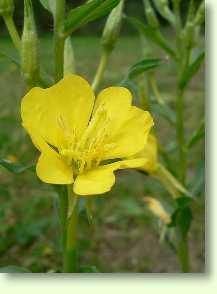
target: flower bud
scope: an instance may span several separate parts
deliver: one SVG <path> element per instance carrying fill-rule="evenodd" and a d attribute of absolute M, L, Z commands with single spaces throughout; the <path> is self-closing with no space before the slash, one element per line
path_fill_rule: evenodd
<path fill-rule="evenodd" d="M 0 0 L 0 15 L 4 16 L 4 17 L 8 16 L 12 16 L 14 11 L 14 1 L 12 0 Z"/>
<path fill-rule="evenodd" d="M 64 75 L 71 73 L 75 73 L 75 61 L 73 48 L 71 40 L 71 37 L 69 37 L 65 40 L 64 51 Z"/>
<path fill-rule="evenodd" d="M 124 4 L 124 0 L 121 0 L 119 4 L 113 9 L 107 19 L 104 29 L 102 37 L 102 44 L 105 49 L 111 51 L 114 47 L 118 37 L 120 31 L 122 16 L 123 8 Z"/>
<path fill-rule="evenodd" d="M 38 41 L 35 23 L 34 19 L 32 3 L 31 0 L 24 0 L 24 25 L 21 43 L 21 67 L 24 78 L 27 82 L 31 84 L 38 80 L 39 74 L 39 69 L 38 46 Z"/>
<path fill-rule="evenodd" d="M 143 0 L 145 8 L 145 13 L 147 20 L 148 23 L 152 28 L 157 29 L 159 26 L 159 22 L 153 8 L 152 8 L 151 4 L 149 0 Z"/>

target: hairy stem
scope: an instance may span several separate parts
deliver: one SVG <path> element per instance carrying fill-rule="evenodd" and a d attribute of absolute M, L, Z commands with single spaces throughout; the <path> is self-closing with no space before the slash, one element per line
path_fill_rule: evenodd
<path fill-rule="evenodd" d="M 177 251 L 180 263 L 181 269 L 183 273 L 189 273 L 190 271 L 189 256 L 188 239 L 187 237 L 183 238 L 179 241 Z"/>
<path fill-rule="evenodd" d="M 185 184 L 186 173 L 187 165 L 186 158 L 185 143 L 185 139 L 184 120 L 184 94 L 182 89 L 178 88 L 177 91 L 177 121 L 176 130 L 178 146 L 179 158 L 179 177 L 182 184 Z"/>
<path fill-rule="evenodd" d="M 110 51 L 106 50 L 103 50 L 102 53 L 99 65 L 97 69 L 97 71 L 93 81 L 92 86 L 92 87 L 95 92 L 98 88 L 104 76 L 104 74 L 106 67 L 108 63 L 108 60 L 110 55 Z"/>
<path fill-rule="evenodd" d="M 54 18 L 54 78 L 55 82 L 57 82 L 63 77 L 64 59 L 64 46 L 65 38 L 63 32 L 64 17 L 65 9 L 65 0 L 56 0 L 56 10 Z"/>
<path fill-rule="evenodd" d="M 6 16 L 4 16 L 4 20 L 9 33 L 11 38 L 13 42 L 15 47 L 19 50 L 20 50 L 21 44 L 20 37 L 19 35 L 16 27 L 12 16 L 8 15 Z"/>
<path fill-rule="evenodd" d="M 77 251 L 77 234 L 78 214 L 78 202 L 76 201 L 72 211 L 69 216 L 68 214 L 69 210 L 69 204 L 68 207 L 67 218 L 65 230 L 66 234 L 64 252 L 64 257 L 63 272 L 66 273 L 73 273 L 78 272 Z M 69 184 L 68 189 L 68 204 L 71 200 L 73 201 L 72 197 L 77 197 L 77 195 L 73 195 L 72 188 Z"/>

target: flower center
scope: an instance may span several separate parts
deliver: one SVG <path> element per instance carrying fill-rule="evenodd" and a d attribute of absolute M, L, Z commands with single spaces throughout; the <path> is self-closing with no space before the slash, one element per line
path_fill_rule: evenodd
<path fill-rule="evenodd" d="M 75 129 L 70 129 L 65 120 L 60 116 L 58 118 L 58 123 L 61 130 L 60 134 L 59 153 L 63 159 L 67 164 L 72 165 L 73 170 L 76 174 L 80 174 L 86 170 L 96 167 L 99 165 L 104 153 L 114 145 L 106 142 L 109 135 L 108 129 L 109 130 L 110 119 L 108 117 L 106 110 L 102 104 L 101 106 L 96 109 L 91 118 L 87 127 L 79 139 L 77 135 Z"/>

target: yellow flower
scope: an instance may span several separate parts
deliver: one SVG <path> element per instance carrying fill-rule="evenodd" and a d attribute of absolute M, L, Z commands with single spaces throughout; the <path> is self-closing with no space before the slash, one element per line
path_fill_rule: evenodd
<path fill-rule="evenodd" d="M 125 87 L 110 87 L 105 89 L 100 93 L 95 101 L 94 94 L 88 82 L 79 76 L 75 75 L 67 75 L 64 79 L 48 89 L 44 89 L 36 87 L 30 90 L 22 100 L 21 107 L 21 115 L 23 125 L 31 137 L 32 141 L 41 153 L 36 168 L 37 175 L 43 182 L 55 184 L 73 184 L 73 189 L 76 194 L 81 195 L 88 195 L 101 194 L 109 191 L 115 182 L 114 171 L 118 169 L 131 168 L 137 168 L 145 163 L 145 159 L 140 157 L 132 159 L 121 160 L 137 153 L 144 148 L 150 128 L 153 124 L 152 116 L 147 112 L 131 105 L 132 99 L 131 93 Z M 112 159 L 112 163 L 107 162 Z"/>
<path fill-rule="evenodd" d="M 157 140 L 155 136 L 151 134 L 149 134 L 147 139 L 147 143 L 145 144 L 144 149 L 140 152 L 135 155 L 138 157 L 143 157 L 145 160 L 145 164 L 141 167 L 139 167 L 139 169 L 149 173 L 151 174 L 155 172 L 158 168 L 158 155 Z"/>

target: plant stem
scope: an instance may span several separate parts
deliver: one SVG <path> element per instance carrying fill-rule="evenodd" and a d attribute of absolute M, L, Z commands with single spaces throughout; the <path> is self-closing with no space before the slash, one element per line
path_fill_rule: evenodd
<path fill-rule="evenodd" d="M 63 248 L 65 248 L 66 242 L 66 227 L 67 221 L 68 203 L 68 196 L 66 191 L 63 191 L 63 193 L 60 193 L 59 196 L 59 212 L 60 220 L 62 228 L 62 240 Z"/>
<path fill-rule="evenodd" d="M 185 139 L 184 120 L 184 95 L 183 90 L 178 87 L 177 92 L 177 122 L 176 129 L 178 146 L 179 158 L 179 178 L 183 185 L 185 184 L 186 171 L 187 165 L 186 158 L 185 143 Z"/>
<path fill-rule="evenodd" d="M 189 273 L 190 271 L 189 257 L 188 240 L 187 235 L 186 237 L 182 237 L 179 241 L 177 250 L 180 264 L 182 272 L 185 273 Z"/>
<path fill-rule="evenodd" d="M 4 20 L 9 33 L 11 38 L 13 42 L 15 47 L 19 50 L 20 50 L 21 43 L 19 35 L 17 30 L 12 16 L 10 15 L 6 15 L 5 17 L 4 15 Z"/>
<path fill-rule="evenodd" d="M 77 234 L 78 214 L 78 202 L 76 202 L 74 206 L 73 210 L 70 216 L 67 215 L 66 230 L 65 228 L 66 233 L 66 237 L 64 251 L 64 257 L 63 272 L 66 273 L 73 273 L 78 272 L 77 253 Z M 70 201 L 70 197 L 77 197 L 77 195 L 73 195 L 72 188 L 69 184 L 68 189 L 68 202 Z"/>
<path fill-rule="evenodd" d="M 110 51 L 105 49 L 102 52 L 99 65 L 97 69 L 97 71 L 93 81 L 92 86 L 92 87 L 95 92 L 98 88 L 103 78 L 106 66 L 107 66 L 109 57 L 110 55 Z"/>
<path fill-rule="evenodd" d="M 65 5 L 65 0 L 56 0 L 56 10 L 54 18 L 54 78 L 55 82 L 57 82 L 63 77 L 64 59 L 64 46 L 65 38 L 63 32 L 64 21 Z"/>

